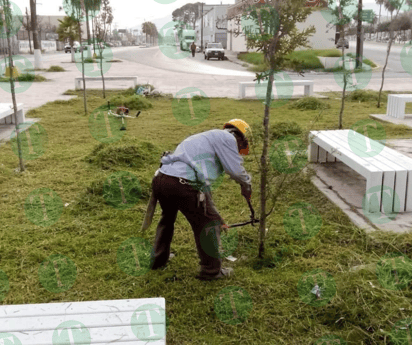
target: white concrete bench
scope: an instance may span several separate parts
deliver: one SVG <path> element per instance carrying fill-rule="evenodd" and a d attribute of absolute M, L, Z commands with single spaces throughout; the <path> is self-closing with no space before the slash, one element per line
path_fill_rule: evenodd
<path fill-rule="evenodd" d="M 276 88 L 278 88 L 291 86 L 295 87 L 296 86 L 304 86 L 304 94 L 305 96 L 309 96 L 313 95 L 313 93 L 314 81 L 310 80 L 293 80 L 291 81 L 275 81 L 274 84 L 274 92 Z M 261 84 L 257 84 L 257 82 L 240 82 L 239 85 L 239 98 L 241 99 L 245 98 L 246 88 L 249 87 L 267 87 L 268 82 L 266 81 L 264 82 L 259 83 Z"/>
<path fill-rule="evenodd" d="M 134 76 L 106 76 L 104 77 L 105 81 L 122 80 L 132 80 L 133 82 L 134 87 L 136 87 L 138 83 L 138 78 Z M 75 90 L 81 89 L 81 85 L 83 81 L 83 77 L 76 77 L 75 80 Z M 85 77 L 86 82 L 87 81 L 102 81 L 101 77 Z M 84 84 L 83 87 L 84 89 Z"/>
<path fill-rule="evenodd" d="M 412 102 L 412 94 L 390 94 L 388 96 L 387 111 L 386 115 L 389 116 L 401 119 L 404 119 L 405 115 L 405 106 L 407 102 Z"/>
<path fill-rule="evenodd" d="M 388 199 L 381 192 L 377 194 L 379 205 L 370 203 L 370 195 L 366 195 L 368 202 L 365 206 L 365 212 L 407 212 L 412 211 L 412 167 L 412 159 L 400 153 L 362 135 L 351 130 L 331 130 L 329 131 L 311 131 L 309 135 L 310 144 L 308 158 L 310 162 L 317 162 L 322 163 L 340 161 L 342 162 L 361 175 L 366 178 L 366 190 L 376 186 L 384 186 L 392 188 L 399 197 L 399 205 L 392 200 L 386 201 Z M 367 157 L 361 157 L 353 151 L 354 146 L 360 152 Z M 383 209 L 382 200 L 385 197 L 385 209 Z M 349 136 L 350 134 L 351 146 L 349 143 Z"/>
<path fill-rule="evenodd" d="M 14 117 L 13 103 L 0 103 L 0 125 L 9 124 L 15 124 Z M 24 107 L 23 103 L 18 103 L 17 106 L 17 115 L 18 123 L 21 123 L 25 122 Z"/>
<path fill-rule="evenodd" d="M 150 298 L 146 299 L 114 300 L 99 301 L 14 305 L 0 305 L 0 333 L 9 333 L 9 339 L 1 337 L 0 344 L 58 345 L 79 344 L 105 345 L 114 343 L 128 345 L 141 345 L 145 344 L 166 345 L 166 331 L 165 298 Z M 18 338 L 19 342 L 14 337 Z"/>

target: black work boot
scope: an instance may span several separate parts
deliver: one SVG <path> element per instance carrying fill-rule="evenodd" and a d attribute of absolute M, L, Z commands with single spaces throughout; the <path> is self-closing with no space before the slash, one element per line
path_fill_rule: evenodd
<path fill-rule="evenodd" d="M 202 274 L 197 275 L 195 278 L 205 281 L 209 281 L 221 279 L 227 277 L 233 276 L 234 272 L 233 268 L 229 268 L 231 267 L 227 268 L 221 268 L 221 269 L 218 275 L 214 276 L 209 276 Z"/>

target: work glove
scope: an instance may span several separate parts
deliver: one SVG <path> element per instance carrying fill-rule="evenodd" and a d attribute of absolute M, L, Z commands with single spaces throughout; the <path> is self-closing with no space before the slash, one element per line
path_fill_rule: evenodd
<path fill-rule="evenodd" d="M 252 188 L 250 184 L 242 184 L 241 187 L 241 193 L 244 198 L 249 201 L 250 201 L 252 192 Z"/>

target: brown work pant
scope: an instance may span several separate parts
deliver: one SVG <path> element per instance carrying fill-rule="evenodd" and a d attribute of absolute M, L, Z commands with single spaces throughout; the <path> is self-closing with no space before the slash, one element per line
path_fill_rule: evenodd
<path fill-rule="evenodd" d="M 200 261 L 200 276 L 214 277 L 220 274 L 222 259 L 217 255 L 210 256 L 204 250 L 205 244 L 202 249 L 201 239 L 202 229 L 204 235 L 205 227 L 209 224 L 217 221 L 221 224 L 221 218 L 214 204 L 210 194 L 206 199 L 206 216 L 202 204 L 198 205 L 198 191 L 190 185 L 180 183 L 178 178 L 166 175 L 159 172 L 154 178 L 152 184 L 153 193 L 158 200 L 162 209 L 162 215 L 158 224 L 154 246 L 154 256 L 152 269 L 156 269 L 166 265 L 170 254 L 170 247 L 174 231 L 174 225 L 178 211 L 182 212 L 189 222 L 192 228 Z M 220 236 L 220 226 L 218 231 L 216 231 L 216 240 L 214 243 L 215 254 L 219 252 Z"/>

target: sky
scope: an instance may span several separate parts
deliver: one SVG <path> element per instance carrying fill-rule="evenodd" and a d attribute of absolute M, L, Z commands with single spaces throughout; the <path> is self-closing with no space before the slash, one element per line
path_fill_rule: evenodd
<path fill-rule="evenodd" d="M 190 1 L 186 0 L 110 0 L 114 13 L 114 23 L 121 29 L 140 27 L 144 21 L 152 21 L 169 16 L 175 9 L 180 7 L 189 2 L 197 2 L 197 0 Z M 37 13 L 40 15 L 64 15 L 63 11 L 59 12 L 59 6 L 62 6 L 62 0 L 37 0 Z M 26 7 L 30 10 L 29 0 L 10 0 L 13 2 L 24 12 Z M 234 4 L 236 0 L 202 0 L 207 4 Z M 363 0 L 364 6 L 366 8 L 373 8 L 376 12 L 378 9 L 374 0 Z M 382 11 L 382 15 L 384 15 L 383 10 Z"/>

